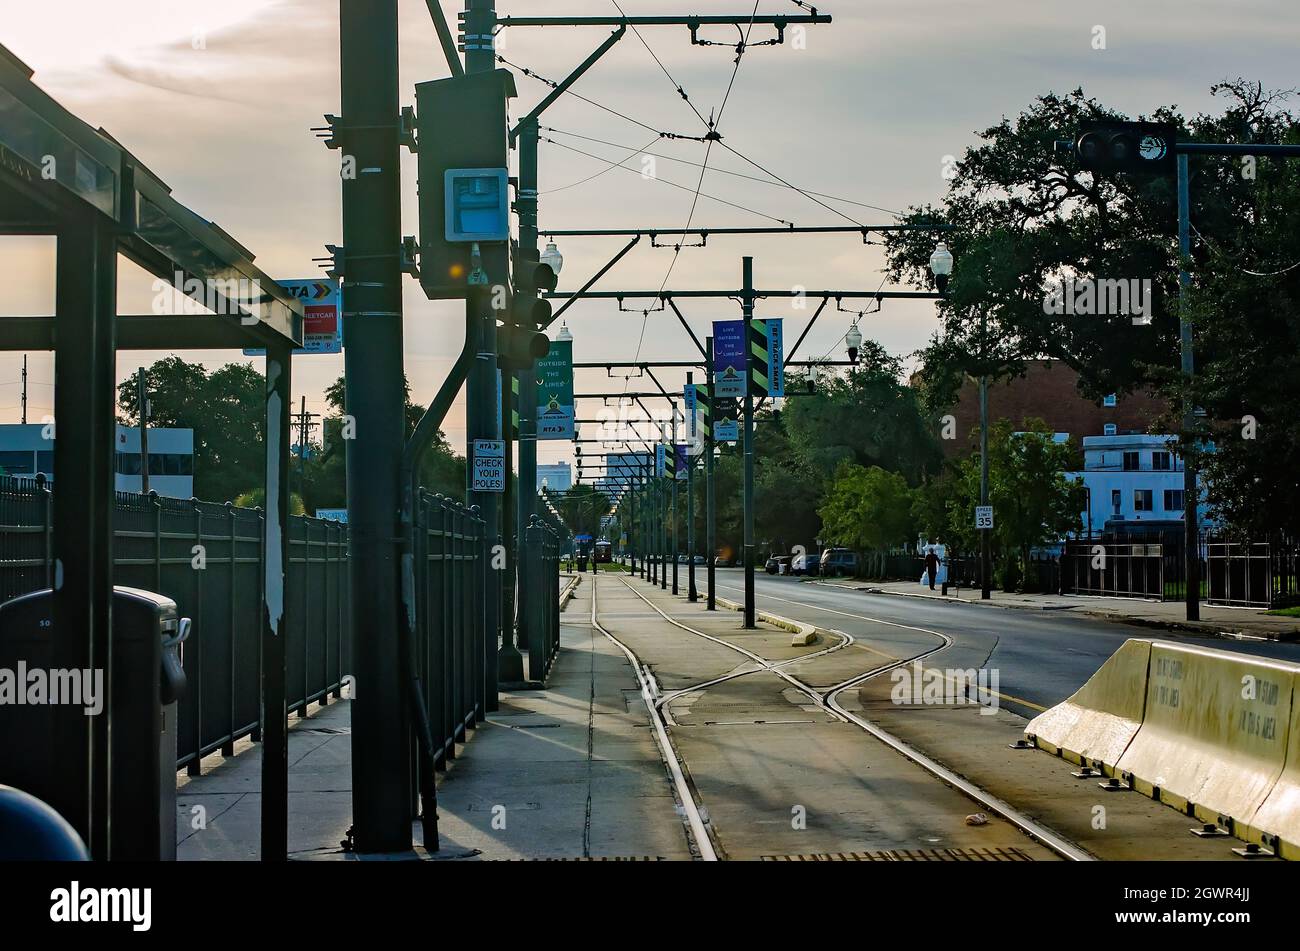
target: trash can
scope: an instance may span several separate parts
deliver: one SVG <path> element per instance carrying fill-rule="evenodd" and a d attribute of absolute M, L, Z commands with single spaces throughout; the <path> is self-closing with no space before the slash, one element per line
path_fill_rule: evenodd
<path fill-rule="evenodd" d="M 34 701 L 0 705 L 0 782 L 24 790 L 68 815 L 67 804 L 85 796 L 86 790 L 69 789 L 60 765 L 72 751 L 59 749 L 55 741 L 55 717 L 71 715 L 65 702 L 76 693 L 85 704 L 75 715 L 110 716 L 110 858 L 114 860 L 174 860 L 176 852 L 176 792 L 177 704 L 187 688 L 181 646 L 190 631 L 190 619 L 178 617 L 176 603 L 163 595 L 128 587 L 115 587 L 113 604 L 112 673 L 108 710 L 103 710 L 103 672 L 53 670 L 53 592 L 49 589 L 32 592 L 0 605 L 0 667 L 45 683 L 46 691 L 23 697 Z"/>

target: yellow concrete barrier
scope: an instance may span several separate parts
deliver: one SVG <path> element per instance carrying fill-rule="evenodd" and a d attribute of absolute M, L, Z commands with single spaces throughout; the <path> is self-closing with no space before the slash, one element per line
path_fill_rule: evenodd
<path fill-rule="evenodd" d="M 1226 651 L 1154 641 L 1151 646 L 1143 722 L 1117 764 L 1117 769 L 1139 791 L 1209 823 L 1231 816 L 1237 837 L 1248 839 L 1258 835 L 1252 820 L 1283 773 L 1292 716 L 1292 692 L 1298 665 Z"/>
<path fill-rule="evenodd" d="M 1072 762 L 1102 768 L 1109 776 L 1141 726 L 1147 691 L 1147 672 L 1153 642 L 1143 639 L 1130 639 L 1123 644 L 1080 689 L 1067 700 L 1034 718 L 1025 728 L 1025 733 L 1034 737 L 1037 745 Z"/>
<path fill-rule="evenodd" d="M 1289 686 L 1291 694 L 1291 717 L 1289 722 L 1285 767 L 1273 787 L 1251 821 L 1248 834 L 1252 841 L 1261 841 L 1266 834 L 1272 840 L 1268 843 L 1282 857 L 1293 861 L 1300 860 L 1300 672 L 1296 672 Z"/>

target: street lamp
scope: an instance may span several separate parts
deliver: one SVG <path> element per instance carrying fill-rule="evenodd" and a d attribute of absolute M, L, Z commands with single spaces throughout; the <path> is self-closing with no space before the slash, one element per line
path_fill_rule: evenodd
<path fill-rule="evenodd" d="M 952 272 L 954 261 L 953 257 L 945 242 L 940 241 L 931 256 L 929 264 L 937 289 L 941 295 L 945 293 L 949 278 Z"/>
<path fill-rule="evenodd" d="M 567 322 L 564 322 L 556 337 L 557 341 L 571 341 L 574 339 L 572 334 L 567 326 Z"/>
<path fill-rule="evenodd" d="M 816 392 L 816 388 L 818 373 L 816 364 L 810 364 L 807 369 L 806 382 L 806 387 L 809 394 Z"/>
<path fill-rule="evenodd" d="M 541 264 L 548 265 L 557 277 L 560 275 L 563 265 L 564 259 L 553 240 L 547 244 L 546 248 L 542 253 L 539 258 Z"/>
<path fill-rule="evenodd" d="M 863 338 L 855 319 L 844 338 L 850 362 L 856 365 Z"/>

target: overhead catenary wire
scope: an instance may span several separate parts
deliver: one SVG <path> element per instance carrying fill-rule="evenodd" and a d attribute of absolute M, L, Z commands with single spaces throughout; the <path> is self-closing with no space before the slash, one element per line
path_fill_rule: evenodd
<path fill-rule="evenodd" d="M 712 131 L 712 126 L 698 110 L 681 84 L 677 82 L 634 24 L 629 23 L 634 33 L 647 51 L 673 86 L 675 90 L 700 120 L 704 124 Z M 621 16 L 627 19 L 627 14 L 617 0 L 610 0 Z"/>
<path fill-rule="evenodd" d="M 897 217 L 902 217 L 903 213 L 897 210 L 812 190 L 804 190 L 805 194 L 841 203 L 878 211 Z M 765 178 L 711 165 L 710 170 L 716 173 L 788 190 L 789 186 L 769 177 Z M 631 150 L 631 146 L 609 141 L 554 127 L 542 126 L 541 130 L 618 149 Z M 658 152 L 653 152 L 642 148 L 641 153 L 685 165 L 699 167 L 699 163 Z"/>

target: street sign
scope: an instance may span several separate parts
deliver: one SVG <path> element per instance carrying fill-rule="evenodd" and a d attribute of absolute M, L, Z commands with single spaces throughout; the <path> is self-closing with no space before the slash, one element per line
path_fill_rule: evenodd
<path fill-rule="evenodd" d="M 537 392 L 540 400 L 537 409 L 537 439 L 542 440 L 572 440 L 575 436 L 575 409 L 572 340 L 556 340 L 551 342 L 547 356 L 537 363 Z"/>
<path fill-rule="evenodd" d="M 714 365 L 712 369 L 714 385 L 713 394 L 716 398 L 745 396 L 748 364 L 745 321 L 741 320 L 713 321 L 714 339 Z"/>
<path fill-rule="evenodd" d="M 483 440 L 475 439 L 472 445 L 473 453 L 471 491 L 478 492 L 503 493 L 505 488 L 505 473 L 504 440 Z"/>
<path fill-rule="evenodd" d="M 304 346 L 293 351 L 293 355 L 328 354 L 339 354 L 343 345 L 341 312 L 338 282 L 332 279 L 311 278 L 307 279 L 283 280 L 277 282 L 289 295 L 301 301 L 304 312 Z M 266 354 L 264 349 L 243 349 L 244 356 L 261 356 Z"/>
<path fill-rule="evenodd" d="M 331 509 L 317 508 L 315 515 L 316 519 L 334 521 L 346 524 L 348 520 L 347 515 L 348 513 L 346 508 Z"/>
<path fill-rule="evenodd" d="M 993 506 L 976 506 L 975 511 L 975 527 L 980 530 L 991 530 L 994 526 Z"/>

